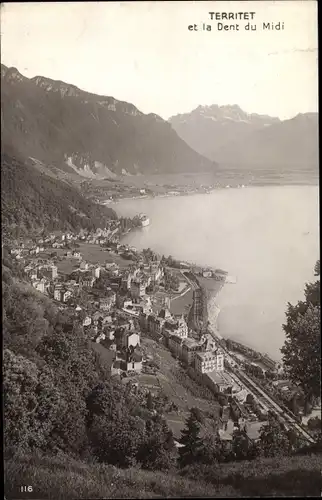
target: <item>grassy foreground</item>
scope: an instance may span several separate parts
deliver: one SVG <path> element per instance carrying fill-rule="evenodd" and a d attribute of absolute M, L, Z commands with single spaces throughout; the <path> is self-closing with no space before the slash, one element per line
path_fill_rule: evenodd
<path fill-rule="evenodd" d="M 5 462 L 5 499 L 53 499 L 128 498 L 211 497 L 297 496 L 301 497 L 320 496 L 321 488 L 321 455 L 310 455 L 257 460 L 250 462 L 238 462 L 212 467 L 197 467 L 180 473 L 167 473 L 143 471 L 135 468 L 123 470 L 110 465 L 88 464 L 65 457 L 61 458 L 42 458 L 34 456 L 20 456 Z M 33 493 L 20 493 L 20 485 L 32 485 Z"/>

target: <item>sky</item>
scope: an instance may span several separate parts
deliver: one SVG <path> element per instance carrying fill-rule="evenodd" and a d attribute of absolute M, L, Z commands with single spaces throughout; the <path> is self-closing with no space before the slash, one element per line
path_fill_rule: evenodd
<path fill-rule="evenodd" d="M 255 1 L 141 2 L 1 3 L 1 62 L 7 66 L 16 68 L 27 78 L 39 75 L 73 84 L 81 89 L 132 103 L 143 113 L 155 113 L 166 119 L 173 115 L 192 111 L 199 105 L 238 105 L 247 112 L 265 114 L 286 119 L 301 113 L 318 111 L 317 1 L 297 0 L 270 1 Z M 253 20 L 211 20 L 208 12 L 227 13 L 254 12 Z M 284 23 L 284 30 L 263 30 L 263 23 L 279 23 Z M 218 23 L 239 26 L 239 30 L 218 30 Z M 245 31 L 246 23 L 256 25 L 256 31 Z M 211 31 L 201 30 L 203 23 L 212 27 Z M 195 23 L 199 31 L 187 29 Z"/>

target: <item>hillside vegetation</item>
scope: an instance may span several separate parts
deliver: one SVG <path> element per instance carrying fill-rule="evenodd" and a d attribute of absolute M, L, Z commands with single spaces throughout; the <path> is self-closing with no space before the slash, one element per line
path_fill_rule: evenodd
<path fill-rule="evenodd" d="M 82 498 L 160 498 L 179 497 L 183 498 L 200 497 L 212 498 L 217 497 L 271 497 L 275 496 L 298 497 L 319 497 L 321 486 L 321 477 L 320 473 L 321 455 L 312 455 L 289 458 L 271 459 L 263 459 L 250 462 L 242 462 L 212 467 L 186 469 L 180 474 L 148 471 L 135 468 L 121 469 L 110 465 L 98 464 L 90 464 L 64 457 L 50 458 L 23 455 L 5 463 L 6 479 L 5 493 L 9 499 L 18 496 L 17 485 L 26 484 L 33 484 L 33 498 L 50 499 L 56 500 Z"/>
<path fill-rule="evenodd" d="M 69 230 L 83 228 L 105 227 L 105 220 L 118 217 L 112 209 L 96 204 L 84 198 L 77 189 L 64 182 L 40 173 L 32 166 L 10 151 L 10 153 L 3 150 L 1 156 L 1 206 L 2 228 L 3 232 L 15 236 L 29 233 L 36 230 Z"/>

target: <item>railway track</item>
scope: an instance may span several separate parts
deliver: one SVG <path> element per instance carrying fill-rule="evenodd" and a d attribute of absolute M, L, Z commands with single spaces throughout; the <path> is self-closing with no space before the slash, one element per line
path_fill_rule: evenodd
<path fill-rule="evenodd" d="M 272 411 L 279 416 L 288 429 L 292 427 L 295 428 L 302 437 L 311 443 L 315 442 L 314 438 L 298 423 L 294 417 L 287 413 L 287 411 L 282 408 L 261 388 L 256 385 L 257 384 L 244 373 L 241 376 L 240 372 L 238 375 L 234 374 L 246 387 L 250 387 L 253 393 L 256 397 L 261 405 L 266 409 Z"/>
<path fill-rule="evenodd" d="M 278 405 L 272 398 L 269 394 L 268 394 L 249 377 L 244 373 L 235 373 L 235 370 L 231 368 L 232 372 L 235 376 L 256 398 L 260 404 L 266 411 L 270 410 L 279 416 L 279 417 L 288 429 L 294 427 L 303 438 L 311 443 L 315 443 L 314 439 L 296 420 L 289 412 Z M 200 311 L 200 300 L 198 296 L 198 291 L 200 294 L 200 289 L 197 283 L 189 276 L 185 272 L 185 275 L 190 283 L 194 294 L 193 313 L 193 317 L 195 322 L 199 321 Z M 229 360 L 231 357 L 229 352 L 227 349 L 223 349 L 226 353 Z"/>

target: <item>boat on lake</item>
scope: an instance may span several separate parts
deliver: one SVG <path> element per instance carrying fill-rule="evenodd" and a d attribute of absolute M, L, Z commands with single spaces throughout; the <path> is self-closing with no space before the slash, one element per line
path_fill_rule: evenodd
<path fill-rule="evenodd" d="M 139 213 L 139 219 L 142 226 L 143 227 L 148 226 L 150 223 L 149 217 L 146 215 L 141 213 L 140 215 Z"/>

